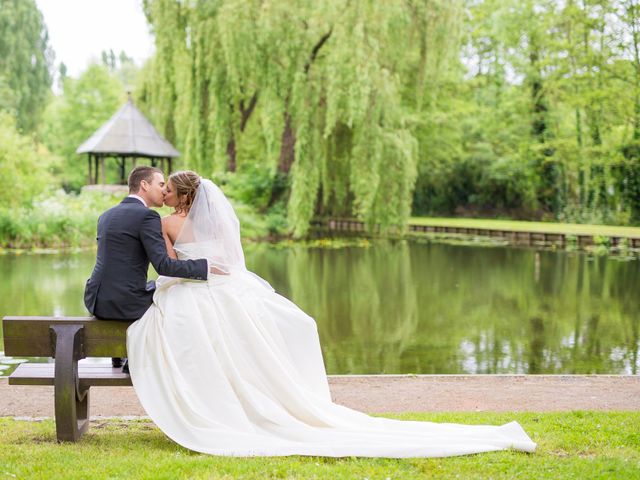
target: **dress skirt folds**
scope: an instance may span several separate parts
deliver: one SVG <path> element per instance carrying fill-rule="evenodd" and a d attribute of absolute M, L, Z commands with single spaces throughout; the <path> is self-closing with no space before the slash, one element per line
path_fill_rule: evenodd
<path fill-rule="evenodd" d="M 332 402 L 327 380 L 315 321 L 289 300 L 270 289 L 247 271 L 235 271 L 228 275 L 215 275 L 207 283 L 163 277 L 158 279 L 154 302 L 141 319 L 131 325 L 127 333 L 127 346 L 131 379 L 145 411 L 167 436 L 188 449 L 213 455 L 236 456 L 282 456 L 289 455 L 387 457 L 440 457 L 510 449 L 533 452 L 536 446 L 516 421 L 500 426 L 448 424 L 375 418 Z M 181 256 L 195 258 L 198 252 L 182 252 Z"/>

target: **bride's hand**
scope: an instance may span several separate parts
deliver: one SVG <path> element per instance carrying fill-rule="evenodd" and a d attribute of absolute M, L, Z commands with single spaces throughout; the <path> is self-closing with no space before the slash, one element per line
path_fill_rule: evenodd
<path fill-rule="evenodd" d="M 210 269 L 210 273 L 212 274 L 225 275 L 229 275 L 229 272 L 223 270 L 215 266 L 211 266 Z"/>

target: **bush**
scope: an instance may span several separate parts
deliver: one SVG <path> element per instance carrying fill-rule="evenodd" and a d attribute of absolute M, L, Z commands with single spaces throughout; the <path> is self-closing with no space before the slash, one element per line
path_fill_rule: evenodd
<path fill-rule="evenodd" d="M 97 221 L 101 213 L 122 201 L 122 195 L 93 191 L 84 191 L 79 194 L 67 193 L 61 189 L 45 191 L 34 199 L 31 204 L 13 208 L 0 205 L 0 248 L 72 248 L 87 247 L 95 245 Z M 240 220 L 243 239 L 247 240 L 263 238 L 274 235 L 283 235 L 286 231 L 286 212 L 284 206 L 277 204 L 265 214 L 260 212 L 255 207 L 230 198 Z M 158 212 L 162 215 L 169 213 L 170 209 L 165 208 Z"/>
<path fill-rule="evenodd" d="M 221 173 L 214 176 L 213 181 L 221 187 L 228 196 L 244 204 L 249 205 L 262 212 L 266 212 L 268 208 L 273 207 L 274 199 L 280 199 L 284 194 L 288 187 L 287 176 L 278 172 L 274 173 L 273 168 L 259 165 L 248 165 L 243 167 L 242 171 Z"/>
<path fill-rule="evenodd" d="M 47 186 L 48 177 L 47 173 L 49 158 L 45 155 L 38 155 L 35 142 L 30 138 L 21 134 L 16 130 L 15 123 L 12 117 L 5 113 L 0 113 L 0 208 L 12 209 L 28 205 L 34 197 L 41 193 Z"/>
<path fill-rule="evenodd" d="M 68 248 L 89 246 L 94 244 L 98 217 L 105 210 L 116 204 L 121 200 L 121 196 L 109 195 L 99 192 L 83 192 L 79 195 L 73 194 L 67 194 L 61 190 L 44 192 L 33 200 L 32 204 L 14 209 L 0 207 L 0 246 L 7 248 Z"/>
<path fill-rule="evenodd" d="M 270 234 L 280 236 L 288 234 L 289 230 L 286 205 L 282 201 L 277 203 L 268 210 L 266 218 L 267 228 Z"/>

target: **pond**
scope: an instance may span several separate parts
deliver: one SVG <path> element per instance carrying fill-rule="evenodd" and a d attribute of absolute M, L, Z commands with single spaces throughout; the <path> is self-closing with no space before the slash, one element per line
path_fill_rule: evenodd
<path fill-rule="evenodd" d="M 449 374 L 538 373 L 561 374 L 584 373 L 637 374 L 639 370 L 640 326 L 638 295 L 640 288 L 639 260 L 499 246 L 475 246 L 425 242 L 383 240 L 337 248 L 259 244 L 246 247 L 247 267 L 268 280 L 280 294 L 288 297 L 316 319 L 328 374 L 376 374 L 380 373 Z M 94 251 L 69 254 L 0 255 L 0 315 L 86 315 L 82 300 L 84 283 L 91 271 L 95 255 Z M 0 374 L 7 375 L 21 360 L 0 355 Z"/>

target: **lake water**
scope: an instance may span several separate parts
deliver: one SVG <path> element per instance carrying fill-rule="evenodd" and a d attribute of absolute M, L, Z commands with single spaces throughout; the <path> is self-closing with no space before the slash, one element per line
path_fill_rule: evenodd
<path fill-rule="evenodd" d="M 269 281 L 279 293 L 289 298 L 317 320 L 328 374 L 423 373 L 586 373 L 637 374 L 640 366 L 639 260 L 507 247 L 470 246 L 402 241 L 374 241 L 370 245 L 339 248 L 286 247 L 263 244 L 246 247 L 247 266 Z M 82 300 L 84 283 L 93 268 L 94 251 L 71 254 L 0 256 L 0 315 L 86 315 Z M 20 360 L 0 355 L 0 374 L 8 375 Z"/>

